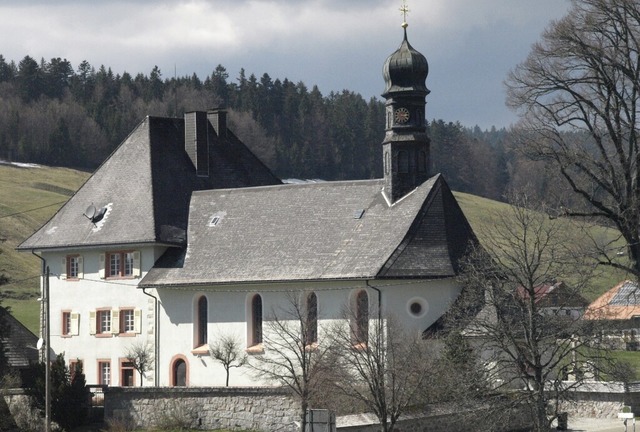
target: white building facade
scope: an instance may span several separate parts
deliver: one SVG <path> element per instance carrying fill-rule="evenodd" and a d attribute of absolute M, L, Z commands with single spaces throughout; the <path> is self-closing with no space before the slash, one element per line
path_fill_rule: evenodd
<path fill-rule="evenodd" d="M 360 314 L 358 326 L 368 326 L 371 319 L 393 316 L 405 328 L 422 334 L 439 320 L 462 290 L 456 280 L 461 259 L 476 238 L 442 176 L 430 173 L 429 139 L 426 134 L 425 110 L 427 59 L 409 45 L 406 34 L 400 48 L 385 62 L 386 134 L 382 144 L 384 179 L 288 185 L 281 182 L 227 128 L 225 110 L 186 113 L 183 119 L 147 117 L 52 218 L 18 248 L 41 256 L 50 269 L 51 348 L 72 363 L 81 361 L 88 383 L 116 386 L 224 386 L 225 369 L 209 355 L 209 347 L 223 336 L 233 336 L 248 356 L 269 355 L 269 346 L 263 343 L 268 324 L 293 296 L 317 319 L 316 342 L 319 346 L 330 324 L 345 319 L 345 310 L 351 309 Z M 146 346 L 154 353 L 153 369 L 141 380 L 127 354 L 135 346 Z M 264 384 L 246 367 L 233 371 L 230 384 L 241 386 Z"/>

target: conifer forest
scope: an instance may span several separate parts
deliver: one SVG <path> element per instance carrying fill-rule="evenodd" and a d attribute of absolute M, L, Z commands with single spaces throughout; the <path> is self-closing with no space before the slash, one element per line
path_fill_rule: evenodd
<path fill-rule="evenodd" d="M 305 83 L 270 77 L 266 72 L 260 78 L 241 69 L 235 78 L 220 64 L 207 76 L 165 77 L 157 66 L 148 74 L 115 73 L 107 66 L 96 67 L 85 61 L 75 66 L 65 59 L 57 58 L 37 60 L 27 55 L 17 63 L 0 55 L 0 159 L 68 167 L 93 171 L 146 116 L 182 117 L 184 112 L 222 107 L 229 109 L 230 128 L 281 178 L 322 179 L 329 180 L 378 178 L 382 176 L 381 143 L 384 136 L 384 104 L 380 97 L 366 100 L 359 94 L 345 90 L 324 95 L 317 86 L 309 88 Z M 533 195 L 546 196 L 548 185 L 555 183 L 543 166 L 519 156 L 514 134 L 505 128 L 487 130 L 465 126 L 456 121 L 430 120 L 437 112 L 427 112 L 428 132 L 431 139 L 431 171 L 443 173 L 452 189 L 501 200 L 509 189 L 526 187 Z"/>

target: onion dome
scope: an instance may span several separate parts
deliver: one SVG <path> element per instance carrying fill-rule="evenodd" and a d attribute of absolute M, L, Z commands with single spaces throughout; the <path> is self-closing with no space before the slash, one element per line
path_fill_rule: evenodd
<path fill-rule="evenodd" d="M 385 82 L 385 90 L 382 96 L 386 98 L 391 94 L 396 92 L 400 92 L 404 93 L 409 92 L 421 94 L 425 96 L 430 92 L 427 88 L 425 83 L 428 72 L 428 65 L 426 57 L 412 47 L 408 41 L 407 36 L 406 23 L 403 23 L 404 33 L 404 40 L 398 49 L 388 57 L 383 66 L 383 75 Z"/>

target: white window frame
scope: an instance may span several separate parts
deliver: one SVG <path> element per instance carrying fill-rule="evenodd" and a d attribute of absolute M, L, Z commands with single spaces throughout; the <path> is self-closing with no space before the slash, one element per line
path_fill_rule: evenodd
<path fill-rule="evenodd" d="M 61 331 L 61 335 L 65 337 L 75 336 L 79 336 L 79 326 L 80 314 L 69 310 L 63 310 L 62 313 Z"/>
<path fill-rule="evenodd" d="M 99 261 L 99 276 L 101 279 L 108 278 L 137 278 L 141 276 L 141 256 L 140 251 L 134 250 L 128 250 L 124 251 L 111 251 L 100 254 Z"/>
<path fill-rule="evenodd" d="M 71 254 L 63 257 L 61 263 L 60 278 L 64 280 L 76 280 L 84 278 L 83 267 L 83 259 L 82 255 L 76 254 Z M 75 267 L 76 271 L 74 275 L 72 271 L 71 271 L 74 267 L 74 260 L 75 262 Z"/>
<path fill-rule="evenodd" d="M 111 385 L 112 372 L 111 367 L 111 360 L 98 360 L 98 380 L 101 385 L 107 385 L 107 386 Z"/>

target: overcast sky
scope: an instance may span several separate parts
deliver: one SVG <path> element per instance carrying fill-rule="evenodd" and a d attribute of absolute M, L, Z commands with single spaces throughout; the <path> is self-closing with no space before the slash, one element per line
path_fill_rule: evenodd
<path fill-rule="evenodd" d="M 148 74 L 156 64 L 165 78 L 196 73 L 203 80 L 219 63 L 226 67 L 231 79 L 236 79 L 240 68 L 259 77 L 264 73 L 276 78 L 318 86 L 323 95 L 346 89 L 362 94 L 366 99 L 379 96 L 384 87 L 381 70 L 384 60 L 399 46 L 402 39 L 400 0 L 48 0 L 0 0 L 0 55 L 17 63 L 26 55 L 47 60 L 56 57 L 67 58 L 75 69 L 83 59 L 97 68 L 103 64 L 112 68 L 114 73 Z M 478 125 L 483 128 L 508 126 L 517 119 L 504 105 L 503 81 L 508 71 L 526 58 L 530 48 L 550 21 L 562 17 L 570 6 L 567 0 L 409 0 L 408 33 L 411 44 L 426 56 L 430 66 L 427 85 L 432 92 L 428 97 L 427 118 L 461 122 L 465 126 Z"/>

